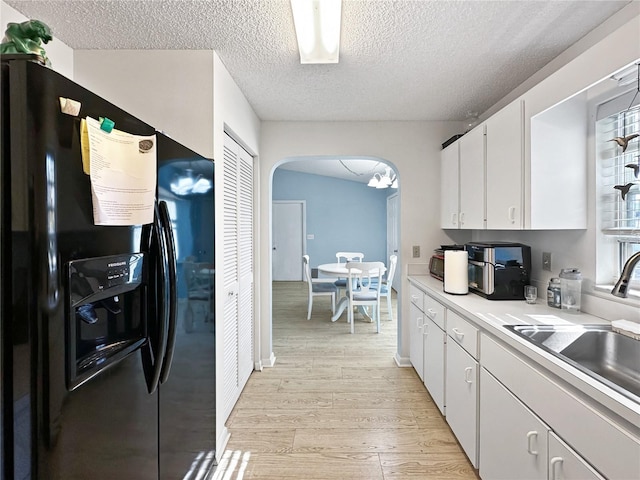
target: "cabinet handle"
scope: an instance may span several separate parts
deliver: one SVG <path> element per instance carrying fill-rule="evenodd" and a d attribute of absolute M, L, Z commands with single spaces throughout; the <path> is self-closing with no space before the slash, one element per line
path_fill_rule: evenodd
<path fill-rule="evenodd" d="M 459 216 L 460 220 L 460 225 L 463 225 L 464 223 L 464 219 L 465 215 L 464 212 L 461 212 Z"/>
<path fill-rule="evenodd" d="M 424 323 L 423 326 L 423 335 L 427 336 L 429 332 L 429 325 L 428 323 Z"/>
<path fill-rule="evenodd" d="M 527 434 L 527 449 L 529 454 L 534 455 L 538 455 L 538 451 L 533 449 L 532 445 L 534 437 L 537 441 L 538 432 L 536 431 L 529 431 Z"/>
<path fill-rule="evenodd" d="M 418 300 L 419 297 L 416 295 L 411 295 L 411 298 L 412 302 Z"/>
<path fill-rule="evenodd" d="M 473 370 L 473 368 L 471 367 L 466 367 L 465 370 L 465 382 L 469 384 L 472 384 L 473 382 L 471 378 L 471 374 Z"/>
<path fill-rule="evenodd" d="M 431 309 L 427 309 L 428 315 L 433 321 L 437 315 L 437 312 L 435 310 Z"/>
<path fill-rule="evenodd" d="M 457 327 L 455 327 L 451 330 L 456 334 L 454 335 L 458 336 L 461 340 L 464 336 L 464 332 L 460 331 Z"/>
<path fill-rule="evenodd" d="M 563 457 L 554 457 L 550 460 L 551 470 L 551 480 L 555 480 L 558 478 L 556 474 L 556 465 L 558 464 L 562 465 L 563 461 Z"/>
<path fill-rule="evenodd" d="M 457 213 L 452 213 L 451 218 L 451 222 L 453 226 L 457 225 Z"/>
<path fill-rule="evenodd" d="M 417 326 L 418 330 L 422 330 L 424 325 L 424 318 L 422 317 L 417 317 Z"/>
<path fill-rule="evenodd" d="M 509 207 L 508 214 L 509 221 L 512 223 L 515 223 L 515 215 L 516 207 L 512 206 L 513 207 Z"/>

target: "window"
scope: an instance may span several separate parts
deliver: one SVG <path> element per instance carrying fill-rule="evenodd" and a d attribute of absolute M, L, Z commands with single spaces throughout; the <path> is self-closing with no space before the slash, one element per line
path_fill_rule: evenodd
<path fill-rule="evenodd" d="M 640 132 L 640 98 L 636 89 L 598 106 L 596 122 L 597 173 L 599 178 L 599 201 L 601 230 L 604 237 L 603 244 L 608 245 L 611 257 L 609 261 L 616 267 L 611 273 L 615 276 L 619 274 L 626 260 L 634 253 L 640 250 L 640 137 L 628 138 Z M 632 288 L 640 290 L 640 268 L 635 268 L 631 282 Z M 611 140 L 617 137 L 629 139 L 625 146 Z"/>

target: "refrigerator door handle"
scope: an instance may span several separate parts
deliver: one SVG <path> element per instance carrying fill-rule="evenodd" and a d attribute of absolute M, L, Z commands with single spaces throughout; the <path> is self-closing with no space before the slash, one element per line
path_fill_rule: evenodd
<path fill-rule="evenodd" d="M 159 204 L 160 220 L 163 229 L 162 231 L 165 238 L 167 256 L 169 301 L 166 312 L 168 323 L 168 339 L 166 349 L 163 358 L 160 382 L 162 385 L 168 379 L 173 359 L 177 330 L 177 265 L 175 247 L 171 221 L 166 202 L 160 200 Z"/>
<path fill-rule="evenodd" d="M 168 256 L 167 249 L 166 238 L 163 233 L 162 222 L 158 205 L 156 202 L 155 209 L 154 223 L 152 231 L 155 237 L 158 249 L 158 258 L 150 260 L 160 268 L 157 295 L 150 295 L 159 300 L 156 306 L 158 329 L 158 338 L 155 350 L 149 344 L 143 351 L 143 363 L 148 390 L 149 394 L 155 393 L 159 384 L 162 370 L 163 360 L 167 345 L 168 315 L 167 311 L 169 307 L 168 268 L 167 260 Z"/>

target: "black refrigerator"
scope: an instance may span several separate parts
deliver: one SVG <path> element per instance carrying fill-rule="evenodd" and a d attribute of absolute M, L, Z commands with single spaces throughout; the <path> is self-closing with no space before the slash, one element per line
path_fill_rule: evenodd
<path fill-rule="evenodd" d="M 2 57 L 0 200 L 1 223 L 0 266 L 1 465 L 2 479 L 176 479 L 205 478 L 215 470 L 214 185 L 214 162 L 193 152 L 123 110 L 30 58 L 7 56 Z M 80 119 L 87 116 L 111 118 L 117 129 L 136 135 L 156 135 L 157 187 L 153 223 L 127 226 L 94 225 L 90 177 L 83 172 L 80 139 Z M 77 100 L 81 106 L 77 114 L 62 113 L 60 98 Z"/>

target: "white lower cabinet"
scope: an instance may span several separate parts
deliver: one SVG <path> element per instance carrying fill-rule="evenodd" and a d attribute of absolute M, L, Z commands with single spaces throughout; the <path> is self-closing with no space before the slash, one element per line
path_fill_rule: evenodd
<path fill-rule="evenodd" d="M 423 370 L 424 364 L 423 330 L 424 318 L 424 313 L 413 303 L 410 304 L 410 317 L 409 332 L 410 336 L 409 349 L 410 350 L 409 355 L 411 363 L 422 381 L 424 378 Z"/>
<path fill-rule="evenodd" d="M 477 449 L 478 393 L 478 362 L 457 343 L 450 336 L 447 340 L 446 357 L 446 378 L 445 387 L 446 409 L 446 420 L 473 466 L 478 467 Z"/>
<path fill-rule="evenodd" d="M 480 436 L 479 469 L 482 480 L 511 480 L 515 479 L 538 480 L 546 480 L 548 467 L 547 446 L 548 427 L 519 400 L 482 367 L 480 377 Z"/>
<path fill-rule="evenodd" d="M 559 384 L 544 371 L 483 333 L 480 344 L 482 366 L 503 385 L 506 390 L 540 418 L 552 430 L 549 442 L 548 478 L 558 480 L 600 478 L 596 472 L 600 472 L 604 478 L 624 480 L 640 479 L 640 437 L 595 409 L 587 402 Z M 487 404 L 488 400 L 484 397 L 485 389 L 481 386 L 481 456 L 480 472 L 483 480 L 489 480 L 494 477 L 483 475 L 483 462 L 491 463 L 489 451 L 482 452 L 487 437 L 486 428 L 491 419 L 483 419 L 482 415 L 491 413 Z M 495 407 L 500 413 L 500 418 L 505 407 L 501 404 Z M 527 478 L 517 473 L 511 478 Z M 571 449 L 561 442 L 560 438 L 567 442 Z M 488 381 L 483 374 L 481 383 Z M 449 400 L 447 396 L 447 411 L 449 408 Z M 483 436 L 482 425 L 486 425 Z M 506 437 L 504 445 L 510 441 Z"/>
<path fill-rule="evenodd" d="M 553 432 L 549 432 L 549 469 L 548 480 L 604 480 L 604 477 L 599 474 Z"/>
<path fill-rule="evenodd" d="M 445 351 L 446 333 L 432 320 L 428 317 L 424 323 L 423 331 L 424 343 L 424 374 L 423 381 L 434 402 L 442 414 L 445 414 Z"/>

